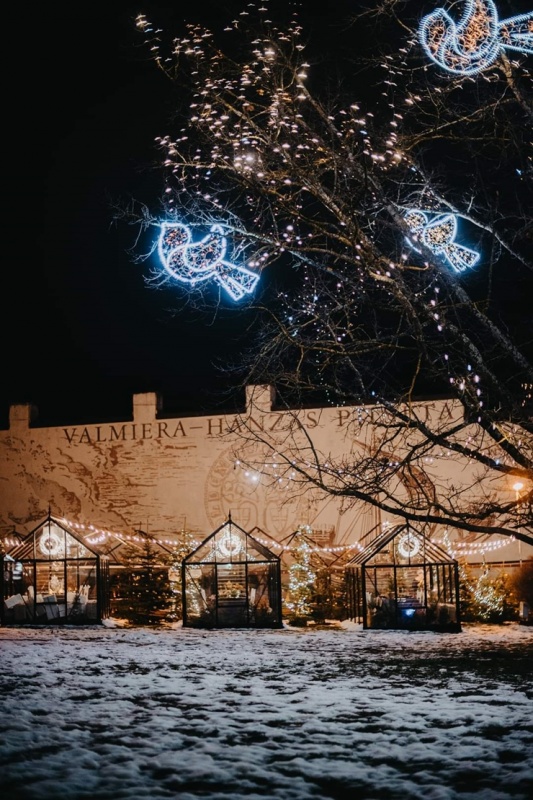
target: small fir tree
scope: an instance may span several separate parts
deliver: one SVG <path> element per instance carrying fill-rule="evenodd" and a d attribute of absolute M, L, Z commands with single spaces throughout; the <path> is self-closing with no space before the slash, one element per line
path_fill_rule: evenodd
<path fill-rule="evenodd" d="M 293 539 L 293 548 L 294 562 L 289 569 L 288 599 L 284 602 L 291 623 L 302 622 L 311 616 L 312 610 L 312 601 L 315 587 L 316 575 L 311 563 L 312 555 L 312 549 L 306 536 L 310 529 L 306 526 L 300 526 Z"/>
<path fill-rule="evenodd" d="M 132 547 L 127 550 L 124 556 L 123 569 L 119 575 L 116 586 L 116 592 L 117 596 L 113 603 L 113 613 L 135 624 L 159 624 L 166 616 L 164 612 L 170 610 L 172 596 L 168 572 L 168 559 L 164 559 L 149 539 L 145 539 L 140 550 Z"/>
<path fill-rule="evenodd" d="M 481 575 L 475 576 L 471 568 L 465 563 L 460 566 L 460 594 L 462 619 L 467 622 L 494 623 L 500 623 L 516 618 L 517 612 L 517 605 L 510 578 L 506 573 L 492 574 L 489 568 L 485 567 Z"/>
<path fill-rule="evenodd" d="M 168 572 L 171 597 L 171 609 L 168 618 L 170 621 L 183 619 L 182 576 L 182 564 L 184 559 L 194 548 L 197 544 L 191 531 L 183 529 L 180 532 L 178 541 L 170 556 Z"/>

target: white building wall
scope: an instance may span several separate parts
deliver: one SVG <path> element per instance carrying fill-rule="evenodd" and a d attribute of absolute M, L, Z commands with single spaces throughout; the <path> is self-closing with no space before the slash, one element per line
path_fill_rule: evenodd
<path fill-rule="evenodd" d="M 290 486 L 271 486 L 238 464 L 240 440 L 232 431 L 238 418 L 228 415 L 165 417 L 156 393 L 134 394 L 131 420 L 86 425 L 42 427 L 32 424 L 36 411 L 29 405 L 11 406 L 9 431 L 0 431 L 0 532 L 28 532 L 51 510 L 53 515 L 100 529 L 132 534 L 138 527 L 163 540 L 185 527 L 205 537 L 223 523 L 230 511 L 235 522 L 248 531 L 257 527 L 278 541 L 305 523 L 322 530 L 335 528 L 337 543 L 356 542 L 382 520 L 367 506 L 348 507 L 345 501 L 310 493 L 292 492 Z M 350 423 L 362 410 L 354 408 L 318 408 L 299 411 L 300 422 L 309 430 L 322 454 L 341 454 L 366 444 L 353 439 Z M 273 390 L 268 387 L 247 387 L 247 406 L 257 426 L 280 435 L 281 443 L 287 415 L 272 409 Z M 432 467 L 441 476 L 452 477 L 458 466 L 453 460 L 445 457 Z M 493 556 L 497 560 L 518 558 L 518 543 L 511 543 Z M 427 404 L 427 414 L 442 414 L 442 409 L 437 402 Z M 520 556 L 524 557 L 524 550 L 533 551 L 522 544 Z"/>

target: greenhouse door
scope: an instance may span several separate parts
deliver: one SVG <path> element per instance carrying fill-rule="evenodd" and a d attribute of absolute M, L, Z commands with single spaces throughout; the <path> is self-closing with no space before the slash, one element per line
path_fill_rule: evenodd
<path fill-rule="evenodd" d="M 240 627 L 248 625 L 246 578 L 246 564 L 240 563 L 238 564 L 225 564 L 217 566 L 217 625 L 221 627 Z"/>

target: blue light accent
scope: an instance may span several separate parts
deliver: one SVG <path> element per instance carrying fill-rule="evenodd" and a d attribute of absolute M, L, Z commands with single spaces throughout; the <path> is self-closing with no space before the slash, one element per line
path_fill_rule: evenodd
<path fill-rule="evenodd" d="M 423 18 L 419 26 L 419 39 L 424 50 L 430 59 L 449 72 L 462 75 L 472 75 L 487 69 L 496 61 L 502 50 L 512 50 L 525 54 L 533 55 L 533 11 L 499 21 L 496 6 L 493 0 L 466 0 L 464 11 L 457 24 L 444 9 L 440 8 Z"/>
<path fill-rule="evenodd" d="M 436 214 L 415 209 L 410 209 L 405 215 L 406 221 L 415 238 L 437 255 L 444 257 L 456 272 L 461 272 L 468 268 L 473 267 L 478 261 L 480 257 L 479 253 L 455 242 L 457 231 L 457 217 L 453 214 Z M 420 252 L 409 238 L 406 239 L 409 245 Z M 432 214 L 433 220 L 427 215 Z"/>
<path fill-rule="evenodd" d="M 171 277 L 179 282 L 193 287 L 210 280 L 214 280 L 236 301 L 240 300 L 247 294 L 252 293 L 259 279 L 258 274 L 246 268 L 235 265 L 225 259 L 227 243 L 223 227 L 217 224 L 212 226 L 208 235 L 198 242 L 192 242 L 192 235 L 189 227 L 183 224 L 165 222 L 161 224 L 158 246 L 158 254 L 162 264 Z"/>

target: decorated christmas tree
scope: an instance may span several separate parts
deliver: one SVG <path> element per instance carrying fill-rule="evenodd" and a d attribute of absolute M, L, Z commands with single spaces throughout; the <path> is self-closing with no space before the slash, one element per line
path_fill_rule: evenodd
<path fill-rule="evenodd" d="M 310 528 L 306 526 L 300 526 L 291 540 L 291 553 L 294 560 L 289 568 L 288 593 L 284 601 L 285 611 L 290 622 L 303 624 L 306 620 L 311 618 L 313 607 L 313 599 L 315 591 L 316 573 L 312 565 L 312 547 L 308 539 Z"/>
<path fill-rule="evenodd" d="M 168 616 L 169 621 L 181 620 L 183 616 L 183 599 L 182 564 L 183 560 L 194 548 L 198 543 L 193 533 L 183 528 L 178 535 L 178 542 L 173 548 L 169 557 L 168 575 L 171 598 L 171 609 Z"/>
<path fill-rule="evenodd" d="M 518 604 L 511 577 L 505 572 L 491 570 L 486 564 L 477 576 L 472 567 L 464 562 L 459 565 L 461 614 L 462 618 L 465 622 L 498 623 L 516 619 L 518 615 Z"/>
<path fill-rule="evenodd" d="M 172 607 L 172 595 L 169 578 L 168 556 L 162 554 L 147 536 L 139 547 L 130 547 L 124 552 L 122 565 L 113 588 L 112 614 L 135 624 L 160 624 L 170 612 Z"/>

